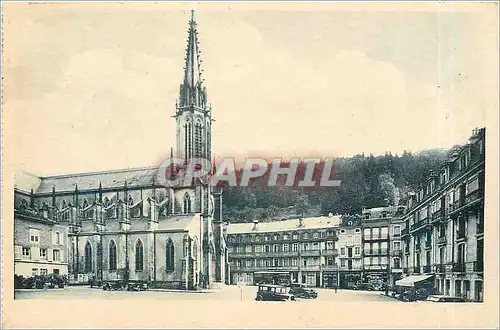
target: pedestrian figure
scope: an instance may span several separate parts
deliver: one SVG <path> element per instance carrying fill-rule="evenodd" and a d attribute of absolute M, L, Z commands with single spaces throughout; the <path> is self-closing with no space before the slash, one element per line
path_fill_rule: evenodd
<path fill-rule="evenodd" d="M 335 286 L 335 293 L 337 293 L 338 286 Z"/>

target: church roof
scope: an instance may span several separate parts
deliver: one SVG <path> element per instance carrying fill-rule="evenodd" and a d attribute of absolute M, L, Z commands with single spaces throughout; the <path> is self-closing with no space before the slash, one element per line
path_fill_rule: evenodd
<path fill-rule="evenodd" d="M 341 220 L 341 216 L 333 216 L 329 217 L 326 216 L 322 217 L 315 217 L 303 218 L 302 220 L 296 219 L 281 220 L 277 221 L 250 223 L 232 223 L 227 226 L 227 234 L 255 233 L 266 232 L 288 231 L 292 230 L 315 229 L 331 228 L 340 226 Z M 299 225 L 302 221 L 302 226 Z"/>
<path fill-rule="evenodd" d="M 37 176 L 27 172 L 23 171 L 18 171 L 15 173 L 14 180 L 14 186 L 15 188 L 26 192 L 30 192 L 31 190 L 36 191 L 39 187 L 41 183 L 41 179 Z"/>
<path fill-rule="evenodd" d="M 145 167 L 143 168 L 122 169 L 116 170 L 82 173 L 44 177 L 40 177 L 40 184 L 37 189 L 34 189 L 35 193 L 51 193 L 54 186 L 57 192 L 66 191 L 74 191 L 77 185 L 79 190 L 98 189 L 101 183 L 103 189 L 110 188 L 119 188 L 124 187 L 126 182 L 127 187 L 131 188 L 149 185 L 153 184 L 157 174 L 158 167 Z"/>

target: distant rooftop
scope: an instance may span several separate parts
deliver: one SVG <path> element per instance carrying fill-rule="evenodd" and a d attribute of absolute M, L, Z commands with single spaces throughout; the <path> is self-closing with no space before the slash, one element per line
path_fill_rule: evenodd
<path fill-rule="evenodd" d="M 275 221 L 267 222 L 241 223 L 232 223 L 227 226 L 227 234 L 255 233 L 259 233 L 283 231 L 309 229 L 321 229 L 326 228 L 339 227 L 341 223 L 341 216 L 325 216 L 321 217 L 314 217 L 298 219 L 279 220 Z"/>

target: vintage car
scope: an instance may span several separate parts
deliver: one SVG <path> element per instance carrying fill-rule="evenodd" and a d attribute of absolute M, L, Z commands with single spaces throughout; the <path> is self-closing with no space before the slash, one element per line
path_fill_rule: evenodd
<path fill-rule="evenodd" d="M 374 286 L 370 283 L 366 282 L 358 282 L 356 286 L 356 290 L 362 290 L 373 291 L 375 290 Z"/>
<path fill-rule="evenodd" d="M 122 281 L 105 281 L 102 286 L 103 290 L 108 291 L 112 291 L 121 290 L 125 289 L 125 283 Z"/>
<path fill-rule="evenodd" d="M 127 291 L 144 291 L 148 289 L 148 287 L 147 283 L 143 282 L 129 282 L 127 285 Z"/>
<path fill-rule="evenodd" d="M 311 299 L 315 299 L 318 297 L 318 293 L 314 290 L 307 287 L 307 285 L 299 283 L 293 283 L 289 285 L 290 287 L 290 293 L 294 295 L 295 298 Z"/>
<path fill-rule="evenodd" d="M 282 301 L 295 300 L 295 296 L 290 293 L 290 287 L 278 285 L 264 284 L 260 284 L 257 292 L 255 300 L 260 301 Z"/>

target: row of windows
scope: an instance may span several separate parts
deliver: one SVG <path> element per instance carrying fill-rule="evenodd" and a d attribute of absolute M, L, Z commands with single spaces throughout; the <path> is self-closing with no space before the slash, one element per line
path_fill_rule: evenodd
<path fill-rule="evenodd" d="M 31 248 L 29 247 L 22 247 L 22 254 L 23 258 L 28 259 L 32 259 L 36 257 L 31 255 Z M 52 251 L 52 260 L 55 261 L 61 261 L 61 254 L 60 250 L 55 249 L 53 250 Z M 48 254 L 47 249 L 39 249 L 39 258 L 42 259 L 47 259 Z"/>
<path fill-rule="evenodd" d="M 273 241 L 284 240 L 294 240 L 305 239 L 303 240 L 312 239 L 316 239 L 334 236 L 334 230 L 329 230 L 325 232 L 304 233 L 300 234 L 299 233 L 285 234 L 260 235 L 256 234 L 242 235 L 230 235 L 228 238 L 228 242 L 232 243 L 247 242 Z M 342 233 L 346 233 L 345 229 L 341 229 Z"/>
<path fill-rule="evenodd" d="M 36 268 L 32 268 L 32 276 L 43 275 L 48 275 L 48 269 L 41 268 L 41 269 Z M 60 272 L 60 270 L 56 268 L 52 270 L 53 272 L 53 274 L 58 275 Z"/>
<path fill-rule="evenodd" d="M 320 258 L 316 257 L 311 257 L 309 258 L 300 258 L 300 262 L 298 258 L 273 258 L 251 259 L 237 259 L 230 262 L 237 267 L 249 267 L 289 267 L 287 266 L 295 267 L 299 266 L 299 261 L 302 266 L 320 266 Z M 328 266 L 334 266 L 334 257 L 326 257 L 325 260 L 325 264 Z"/>
<path fill-rule="evenodd" d="M 173 272 L 175 268 L 175 249 L 172 240 L 169 238 L 166 243 L 166 257 L 165 268 L 167 272 Z M 135 245 L 135 271 L 144 271 L 144 246 L 141 240 L 139 238 Z M 108 271 L 117 271 L 117 249 L 115 241 L 111 239 L 108 249 Z M 92 247 L 89 241 L 85 246 L 85 262 L 84 268 L 86 273 L 93 272 L 93 258 Z M 197 252 L 197 245 L 194 241 L 193 250 L 193 256 L 196 260 Z M 188 253 L 188 251 L 184 251 L 184 253 Z"/>
<path fill-rule="evenodd" d="M 276 253 L 281 252 L 299 252 L 299 243 L 291 243 L 293 244 L 283 243 L 285 244 L 261 245 L 254 245 L 256 246 L 248 245 L 230 246 L 229 249 L 230 252 L 243 253 L 251 253 L 274 252 Z M 317 242 L 309 243 L 300 243 L 300 251 L 320 250 L 321 245 L 328 250 L 335 250 L 335 242 L 331 241 L 327 241 L 325 246 Z"/>
<path fill-rule="evenodd" d="M 29 231 L 29 239 L 31 243 L 36 245 L 41 243 L 40 242 L 40 229 L 30 228 Z M 55 245 L 61 245 L 63 244 L 62 239 L 62 234 L 59 232 L 51 232 L 52 238 L 52 244 Z"/>

